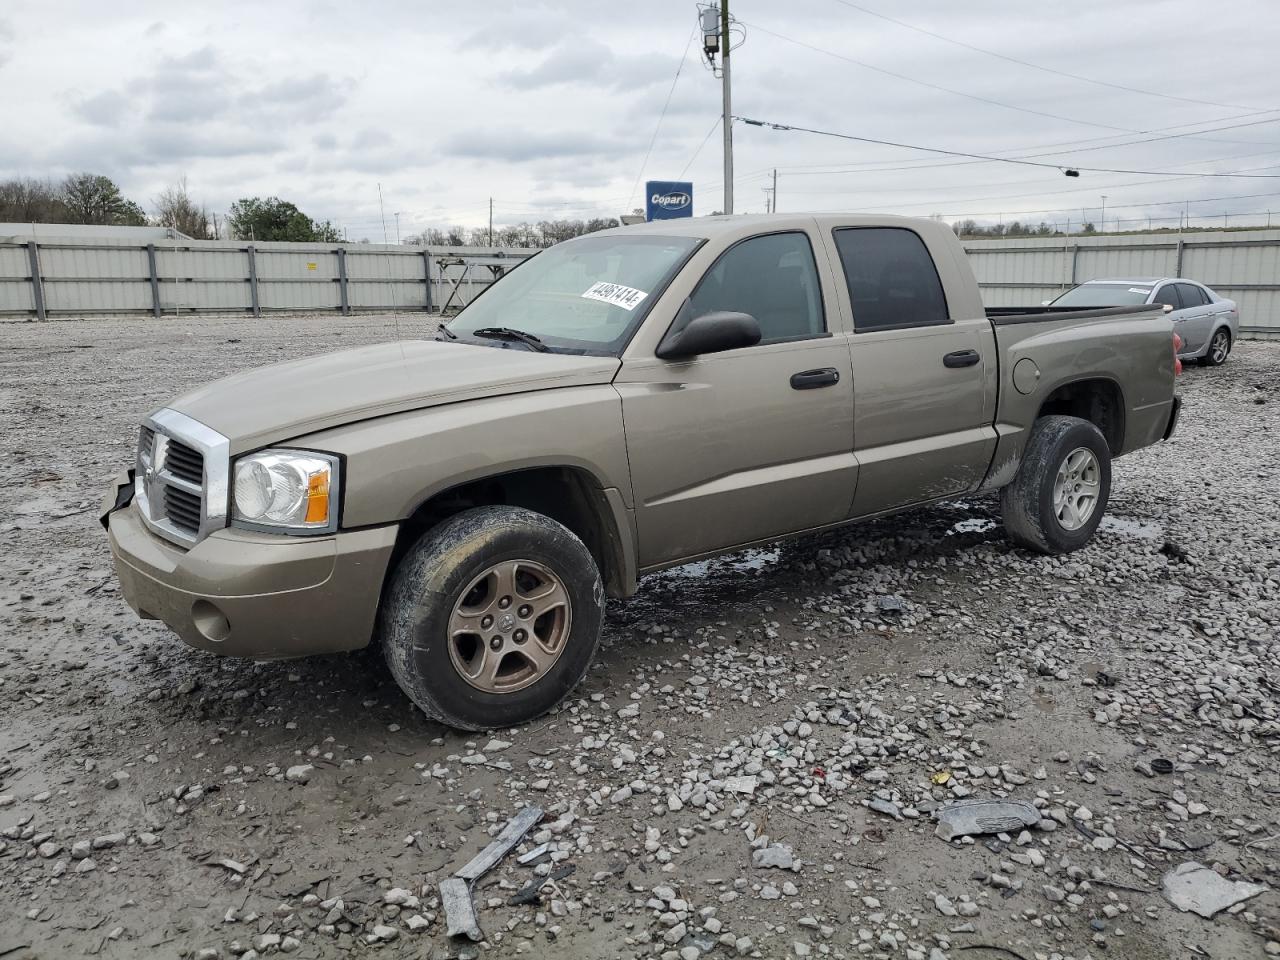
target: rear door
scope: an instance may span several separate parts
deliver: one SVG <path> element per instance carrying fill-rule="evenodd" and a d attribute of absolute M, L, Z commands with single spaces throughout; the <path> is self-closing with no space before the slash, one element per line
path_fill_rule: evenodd
<path fill-rule="evenodd" d="M 1193 327 L 1188 323 L 1192 319 L 1190 312 L 1185 307 L 1177 284 L 1171 282 L 1160 285 L 1152 294 L 1151 303 L 1170 306 L 1169 319 L 1173 322 L 1175 331 L 1183 340 L 1181 354 L 1193 353 L 1197 347 L 1193 345 Z"/>
<path fill-rule="evenodd" d="M 857 476 L 853 451 L 853 397 L 847 333 L 833 323 L 841 316 L 833 304 L 833 276 L 825 256 L 818 259 L 808 230 L 791 229 L 743 238 L 723 251 L 699 279 L 690 296 L 690 317 L 717 311 L 747 312 L 757 319 L 763 335 L 759 344 L 686 360 L 667 361 L 652 355 L 626 356 L 615 383 L 622 400 L 642 569 L 846 519 Z"/>
<path fill-rule="evenodd" d="M 1203 289 L 1193 283 L 1179 282 L 1176 286 L 1183 305 L 1183 318 L 1177 330 L 1188 341 L 1187 352 L 1197 352 L 1205 348 L 1211 335 L 1217 309 Z"/>
<path fill-rule="evenodd" d="M 863 516 L 976 489 L 986 474 L 995 445 L 994 402 L 997 362 L 994 334 L 987 317 L 968 318 L 951 316 L 942 282 L 928 246 L 917 232 L 905 227 L 836 227 L 832 236 L 846 282 L 854 333 L 850 343 L 854 388 L 854 447 L 859 467 L 858 484 L 850 516 Z"/>

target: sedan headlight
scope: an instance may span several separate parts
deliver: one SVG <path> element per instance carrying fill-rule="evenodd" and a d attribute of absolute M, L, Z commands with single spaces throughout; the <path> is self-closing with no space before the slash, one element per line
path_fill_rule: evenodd
<path fill-rule="evenodd" d="M 231 520 L 238 526 L 276 530 L 288 533 L 322 533 L 336 530 L 337 524 L 339 465 L 336 457 L 311 452 L 272 449 L 242 457 L 235 462 Z"/>

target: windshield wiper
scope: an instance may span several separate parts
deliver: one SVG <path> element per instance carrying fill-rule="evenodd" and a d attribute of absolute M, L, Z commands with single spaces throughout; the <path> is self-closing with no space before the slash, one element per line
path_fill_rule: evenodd
<path fill-rule="evenodd" d="M 475 336 L 487 338 L 509 340 L 523 343 L 535 350 L 541 352 L 548 352 L 549 349 L 540 338 L 528 332 L 508 327 L 482 327 L 471 332 Z"/>
<path fill-rule="evenodd" d="M 437 330 L 437 335 L 434 339 L 440 339 L 440 334 L 444 334 L 447 339 L 452 340 L 457 340 L 459 339 L 458 335 L 454 333 L 445 326 L 441 325 Z"/>

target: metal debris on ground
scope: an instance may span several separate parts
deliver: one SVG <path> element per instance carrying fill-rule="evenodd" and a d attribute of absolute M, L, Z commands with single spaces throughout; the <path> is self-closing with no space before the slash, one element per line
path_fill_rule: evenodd
<path fill-rule="evenodd" d="M 1192 861 L 1181 864 L 1163 875 L 1162 882 L 1165 898 L 1176 907 L 1185 912 L 1194 912 L 1209 920 L 1223 910 L 1265 892 L 1269 888 L 1262 884 L 1227 880 L 1205 865 Z"/>
<path fill-rule="evenodd" d="M 934 834 L 945 841 L 964 836 L 1010 832 L 1036 825 L 1041 818 L 1039 811 L 1031 802 L 1019 800 L 995 800 L 978 799 L 958 801 L 947 805 L 938 812 L 938 825 Z"/>
<path fill-rule="evenodd" d="M 543 816 L 543 809 L 531 806 L 524 808 L 509 821 L 495 840 L 469 862 L 455 873 L 456 877 L 472 882 L 481 877 L 500 861 Z"/>
<path fill-rule="evenodd" d="M 541 888 L 566 878 L 575 872 L 576 867 L 570 863 L 551 872 L 548 876 L 532 880 L 507 900 L 508 905 L 515 906 L 530 904 L 540 901 Z"/>
<path fill-rule="evenodd" d="M 464 937 L 478 943 L 482 938 L 469 887 L 498 863 L 544 815 L 542 808 L 530 806 L 524 808 L 506 824 L 500 833 L 489 845 L 449 878 L 440 883 L 439 888 L 442 904 L 446 914 L 449 938 Z"/>
<path fill-rule="evenodd" d="M 521 865 L 532 865 L 545 858 L 550 853 L 552 844 L 550 842 L 546 842 L 517 857 L 517 862 Z"/>
<path fill-rule="evenodd" d="M 479 928 L 468 882 L 458 877 L 451 877 L 439 883 L 439 892 L 447 923 L 447 935 L 451 938 L 463 937 L 474 942 L 480 942 L 484 937 Z"/>

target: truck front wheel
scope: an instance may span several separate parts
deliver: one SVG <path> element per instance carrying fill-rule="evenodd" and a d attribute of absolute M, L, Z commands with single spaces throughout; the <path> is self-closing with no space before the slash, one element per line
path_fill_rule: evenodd
<path fill-rule="evenodd" d="M 1014 543 L 1042 553 L 1060 554 L 1079 549 L 1091 540 L 1103 516 L 1108 501 L 1111 478 L 1111 458 L 1107 442 L 1098 428 L 1091 422 L 1071 416 L 1053 415 L 1040 418 L 1034 424 L 1017 474 L 1013 482 L 1002 489 L 1001 502 L 1006 533 Z"/>
<path fill-rule="evenodd" d="M 464 511 L 426 532 L 406 554 L 395 571 L 381 611 L 380 633 L 387 663 L 399 686 L 427 715 L 455 728 L 475 730 L 516 725 L 541 715 L 559 704 L 582 678 L 598 646 L 604 611 L 604 591 L 598 567 L 582 541 L 563 525 L 541 514 L 517 507 L 491 506 Z"/>

